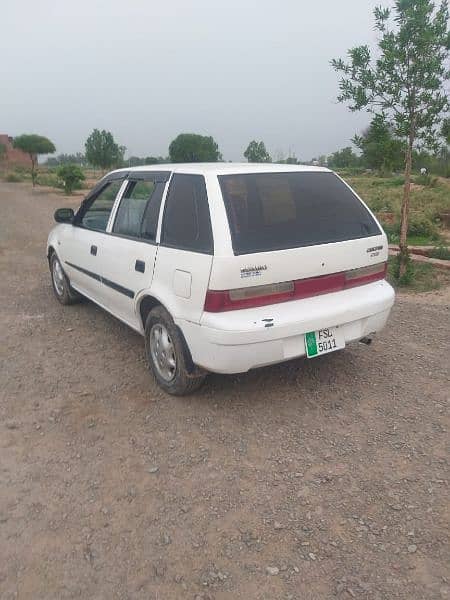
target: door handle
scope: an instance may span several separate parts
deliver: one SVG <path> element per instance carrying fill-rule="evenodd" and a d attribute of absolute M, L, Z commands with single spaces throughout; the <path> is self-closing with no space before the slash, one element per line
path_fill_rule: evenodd
<path fill-rule="evenodd" d="M 145 271 L 145 262 L 141 260 L 136 260 L 135 263 L 135 270 L 139 272 L 144 273 Z"/>
<path fill-rule="evenodd" d="M 91 245 L 90 251 L 91 255 L 96 256 L 97 254 L 97 246 L 95 245 Z"/>

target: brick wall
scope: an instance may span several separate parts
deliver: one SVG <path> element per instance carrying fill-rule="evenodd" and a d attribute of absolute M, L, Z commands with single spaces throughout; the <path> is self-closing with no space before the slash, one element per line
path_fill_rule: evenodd
<path fill-rule="evenodd" d="M 5 166 L 9 167 L 18 166 L 22 166 L 27 168 L 31 168 L 31 161 L 30 156 L 26 153 L 18 149 L 15 149 L 12 144 L 12 138 L 6 134 L 0 134 L 0 142 L 6 149 L 6 154 L 1 155 L 0 162 L 0 166 Z"/>

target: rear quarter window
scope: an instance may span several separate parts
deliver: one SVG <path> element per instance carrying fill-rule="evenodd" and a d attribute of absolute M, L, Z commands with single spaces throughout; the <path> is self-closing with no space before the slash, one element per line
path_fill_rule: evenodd
<path fill-rule="evenodd" d="M 218 176 L 227 213 L 232 239 L 234 254 L 241 254 L 284 249 L 330 243 L 378 235 L 382 232 L 369 212 L 356 196 L 335 174 L 326 172 L 291 172 L 287 173 L 267 173 L 228 175 Z"/>
<path fill-rule="evenodd" d="M 180 174 L 174 174 L 171 180 L 165 205 L 163 223 L 161 243 L 165 246 L 202 253 L 212 254 L 214 248 L 207 193 L 204 177 L 200 175 Z"/>

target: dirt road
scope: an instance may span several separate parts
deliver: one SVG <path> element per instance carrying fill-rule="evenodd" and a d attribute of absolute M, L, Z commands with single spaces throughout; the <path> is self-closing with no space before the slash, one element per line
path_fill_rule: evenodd
<path fill-rule="evenodd" d="M 80 599 L 211 600 L 422 599 L 450 598 L 448 416 L 450 327 L 448 293 L 400 297 L 388 327 L 371 347 L 357 346 L 311 361 L 301 360 L 239 376 L 212 376 L 197 396 L 181 399 L 167 396 L 157 388 L 146 369 L 142 338 L 89 302 L 64 308 L 52 296 L 45 255 L 45 243 L 55 207 L 69 204 L 59 196 L 30 191 L 24 184 L 0 184 L 0 353 L 0 599 Z"/>

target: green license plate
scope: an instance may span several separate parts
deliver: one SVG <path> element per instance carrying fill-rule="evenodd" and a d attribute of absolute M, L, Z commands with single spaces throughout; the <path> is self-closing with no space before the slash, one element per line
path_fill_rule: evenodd
<path fill-rule="evenodd" d="M 345 348 L 345 341 L 341 330 L 337 327 L 331 327 L 311 332 L 305 333 L 305 344 L 307 357 L 311 358 L 337 350 Z"/>

